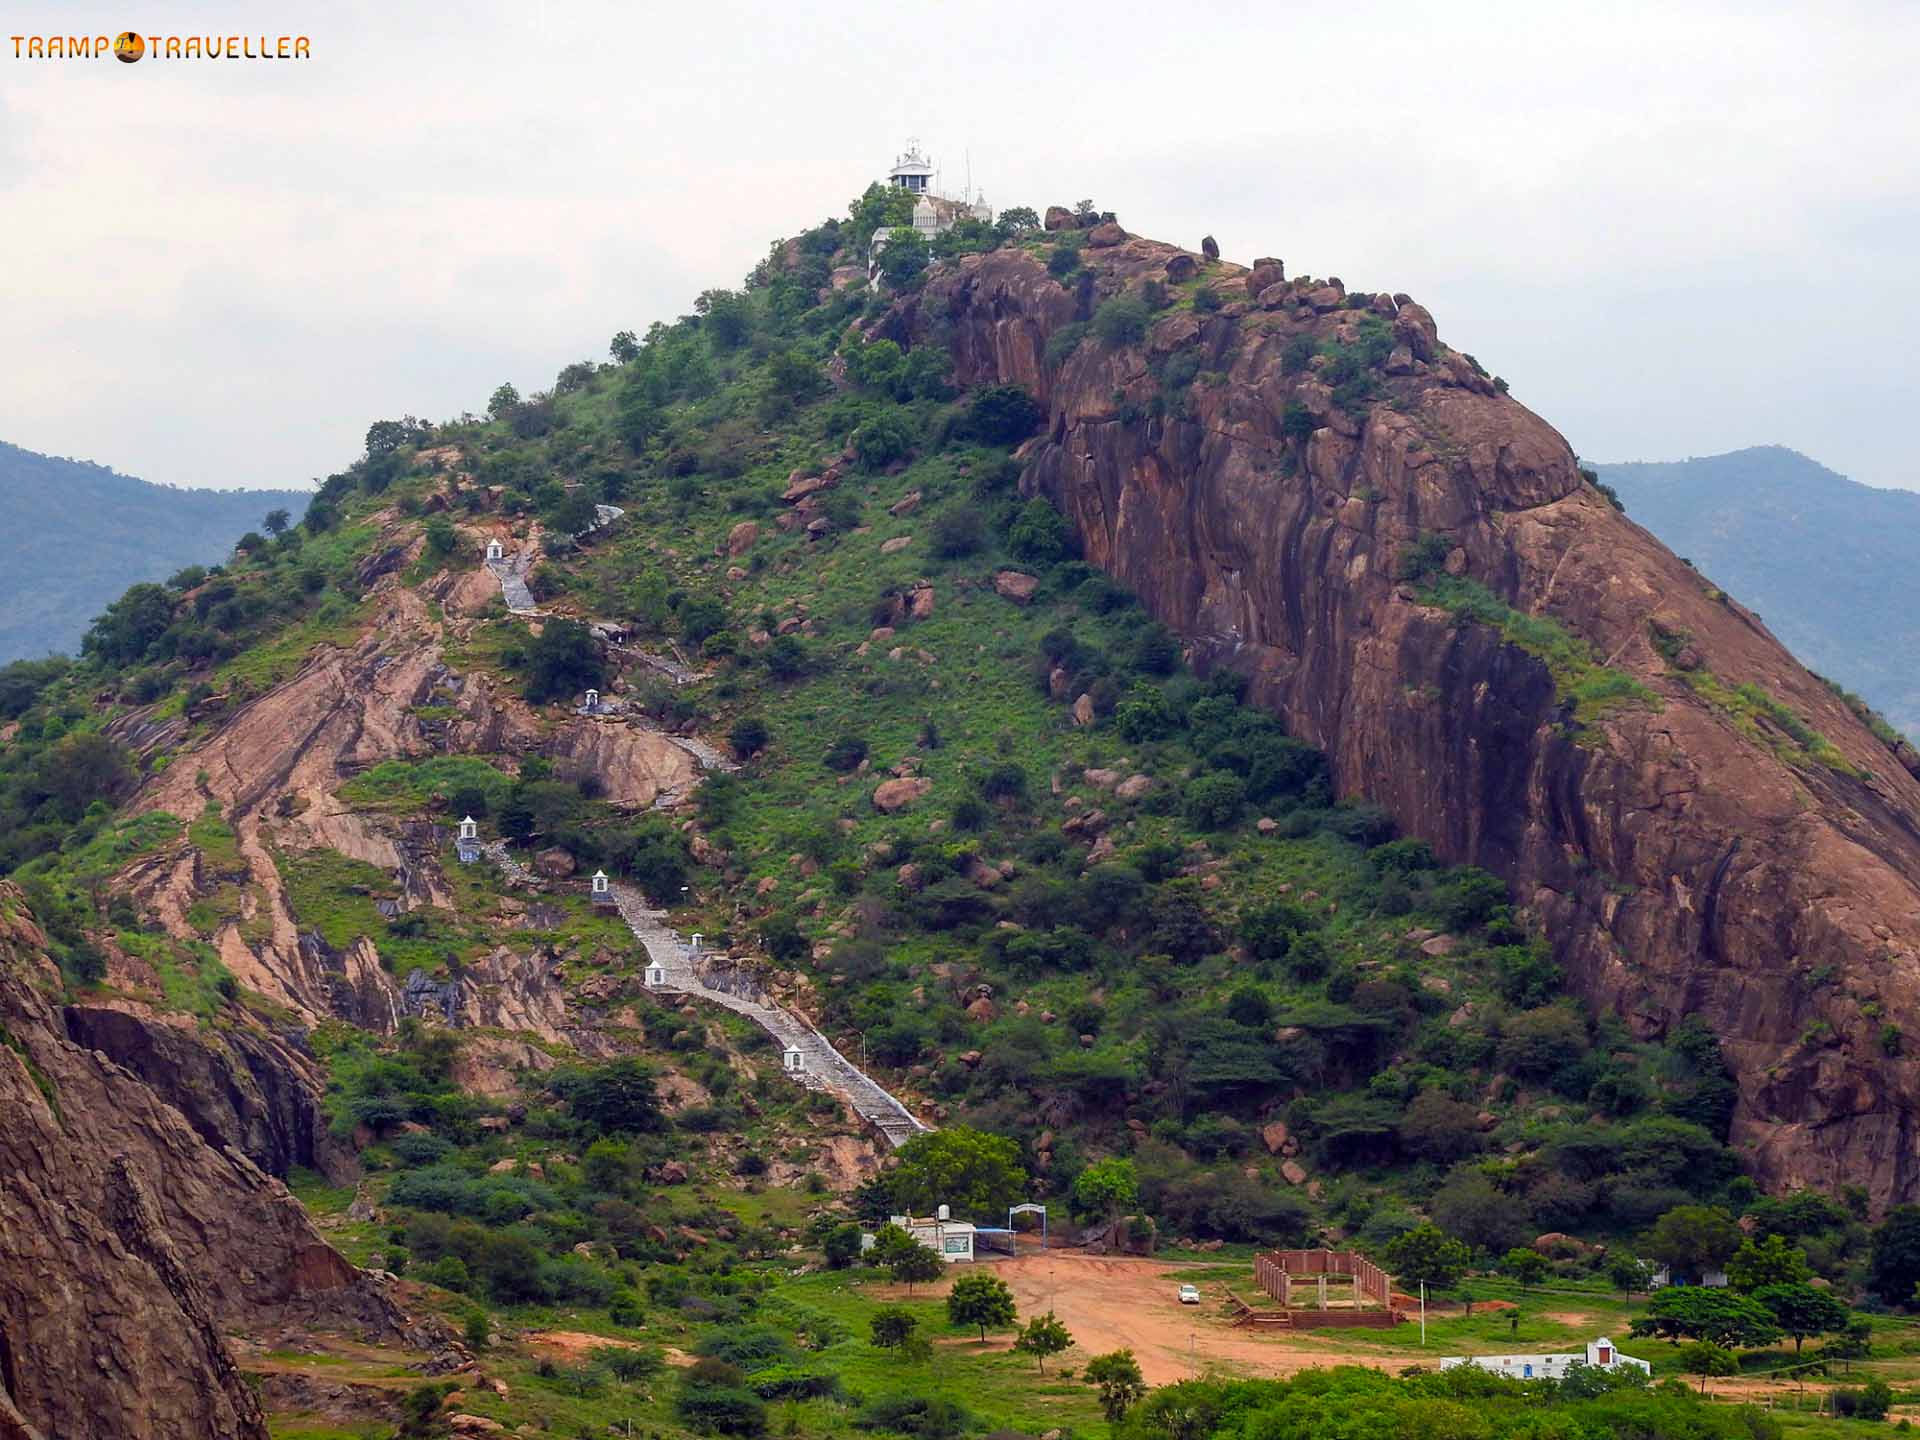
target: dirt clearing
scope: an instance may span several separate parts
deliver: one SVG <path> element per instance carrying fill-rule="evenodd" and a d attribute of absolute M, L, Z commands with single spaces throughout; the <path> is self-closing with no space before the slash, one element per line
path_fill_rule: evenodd
<path fill-rule="evenodd" d="M 1235 1329 L 1219 1314 L 1226 1288 L 1217 1281 L 1201 1282 L 1202 1304 L 1182 1306 L 1176 1297 L 1183 1269 L 1209 1269 L 1146 1258 L 1092 1256 L 1061 1251 L 1025 1255 L 987 1267 L 1009 1285 L 1024 1317 L 1052 1309 L 1078 1343 L 1065 1362 L 1078 1366 L 1094 1355 L 1125 1348 L 1133 1350 L 1147 1384 L 1160 1385 L 1190 1378 L 1211 1368 L 1245 1375 L 1283 1377 L 1310 1368 L 1349 1363 L 1394 1370 L 1412 1362 L 1405 1356 L 1374 1356 L 1329 1347 L 1323 1339 L 1292 1340 L 1278 1333 Z M 1237 1292 L 1247 1299 L 1253 1287 L 1251 1274 Z"/>

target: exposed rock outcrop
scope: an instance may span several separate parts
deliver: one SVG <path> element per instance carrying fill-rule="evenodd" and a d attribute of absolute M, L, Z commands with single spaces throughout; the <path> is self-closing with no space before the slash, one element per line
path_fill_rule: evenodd
<path fill-rule="evenodd" d="M 16 888 L 0 884 L 0 1178 L 0 1233 L 5 1236 L 6 1263 L 0 1266 L 0 1415 L 13 1406 L 24 1423 L 63 1440 L 150 1435 L 263 1440 L 267 1433 L 258 1400 L 242 1379 L 223 1335 L 229 1327 L 296 1323 L 386 1337 L 405 1323 L 377 1285 L 322 1241 L 295 1199 L 236 1148 L 216 1148 L 132 1072 L 68 1038 L 48 995 L 58 993 L 58 977 Z"/>
<path fill-rule="evenodd" d="M 1768 1184 L 1860 1182 L 1878 1205 L 1920 1197 L 1920 1062 L 1882 1043 L 1881 1018 L 1914 1013 L 1920 990 L 1920 783 L 1764 629 L 1584 483 L 1565 440 L 1439 339 L 1431 314 L 1405 296 L 1350 297 L 1335 281 L 1288 281 L 1278 260 L 1256 261 L 1242 298 L 1207 316 L 1174 309 L 1157 318 L 1144 345 L 1111 349 L 1089 339 L 1056 366 L 1043 363 L 1046 338 L 1078 317 L 1075 298 L 1024 251 L 1005 250 L 959 261 L 877 326 L 911 344 L 941 327 L 962 384 L 1020 383 L 1048 407 L 1048 428 L 1025 449 L 1024 490 L 1047 495 L 1071 521 L 1090 560 L 1133 586 L 1149 611 L 1188 640 L 1198 664 L 1243 670 L 1253 697 L 1330 755 L 1341 794 L 1377 801 L 1449 859 L 1489 866 L 1512 882 L 1586 996 L 1649 1033 L 1696 1014 L 1721 1037 L 1740 1089 L 1732 1139 Z M 1426 537 L 1441 537 L 1449 573 L 1480 583 L 1520 612 L 1553 618 L 1609 669 L 1652 692 L 1652 704 L 1587 705 L 1580 718 L 1544 663 L 1486 626 L 1459 622 L 1406 576 L 1402 559 Z M 1355 342 L 1364 316 L 1385 320 L 1392 345 L 1368 399 L 1336 398 L 1295 343 Z M 1098 299 L 1165 275 L 1176 248 L 1138 239 L 1083 253 Z M 1228 383 L 1189 390 L 1184 417 L 1155 418 L 1155 355 L 1191 349 Z M 1760 707 L 1738 712 L 1696 687 L 1705 674 L 1762 691 L 1791 723 Z M 1693 659 L 1688 673 L 1664 658 L 1677 637 Z M 1796 724 L 1826 738 L 1830 751 L 1794 739 Z M 1805 977 L 1829 965 L 1841 982 L 1821 988 Z"/>
<path fill-rule="evenodd" d="M 284 1178 L 295 1165 L 313 1169 L 342 1184 L 359 1173 L 351 1148 L 332 1136 L 317 1098 L 324 1082 L 317 1063 L 299 1039 L 237 1024 L 215 1033 L 187 1018 L 162 1015 L 132 1001 L 71 1004 L 62 1011 L 67 1034 L 76 1044 L 100 1052 L 130 1070 L 176 1110 L 210 1146 L 235 1148 L 266 1172 Z"/>

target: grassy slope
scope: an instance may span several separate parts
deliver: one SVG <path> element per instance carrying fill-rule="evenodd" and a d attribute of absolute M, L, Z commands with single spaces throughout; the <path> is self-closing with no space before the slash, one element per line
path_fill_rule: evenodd
<path fill-rule="evenodd" d="M 1521 995 L 1507 968 L 1526 950 L 1497 914 L 1460 904 L 1475 878 L 1384 863 L 1374 822 L 1290 790 L 1211 818 L 1186 805 L 1193 780 L 1234 767 L 1194 724 L 1199 682 L 1140 660 L 1141 615 L 1071 560 L 1018 544 L 1002 449 L 953 439 L 960 408 L 927 397 L 898 402 L 874 384 L 788 403 L 773 395 L 775 360 L 819 365 L 861 302 L 785 310 L 779 282 L 745 297 L 748 343 L 722 346 L 712 322 L 663 331 L 635 364 L 589 375 L 536 424 L 449 425 L 427 440 L 458 446 L 482 483 L 503 485 L 509 511 L 554 513 L 572 477 L 629 509 L 616 532 L 546 568 L 556 609 L 633 622 L 649 642 L 699 646 L 690 618 L 701 600 L 722 607 L 712 678 L 671 700 L 714 737 L 744 715 L 764 718 L 773 742 L 702 826 L 733 858 L 726 875 L 705 872 L 680 921 L 749 949 L 797 926 L 827 1025 L 847 1042 L 884 1041 L 883 1079 L 1014 1138 L 1057 1200 L 1086 1160 L 1132 1151 L 1180 1229 L 1246 1242 L 1387 1233 L 1461 1175 L 1494 1185 L 1508 1228 L 1526 1228 L 1559 1144 L 1606 1110 L 1596 1085 L 1609 1075 L 1640 1080 L 1642 1112 L 1689 1101 L 1703 1079 L 1697 1064 L 1590 1017 L 1569 1017 L 1568 1053 L 1531 1076 L 1515 1074 L 1515 1017 L 1530 1008 L 1556 1018 L 1550 978 Z M 877 1302 L 857 1278 L 788 1273 L 818 1198 L 728 1176 L 746 1158 L 805 1157 L 813 1105 L 753 1059 L 757 1041 L 743 1024 L 646 1008 L 628 1044 L 714 1092 L 703 1116 L 636 1144 L 613 1178 L 589 1179 L 576 1158 L 593 1139 L 532 1084 L 524 1124 L 504 1138 L 475 1125 L 494 1105 L 455 1097 L 416 1036 L 383 1052 L 350 1035 L 321 1035 L 344 1122 L 357 1102 L 389 1098 L 453 1147 L 441 1163 L 478 1184 L 500 1160 L 542 1165 L 552 1200 L 522 1216 L 505 1200 L 469 1237 L 477 1253 L 522 1235 L 555 1267 L 582 1241 L 619 1247 L 577 1267 L 582 1285 L 529 1300 L 472 1284 L 424 1293 L 455 1318 L 481 1305 L 510 1330 L 570 1329 L 681 1348 L 744 1318 L 802 1331 L 823 1314 L 850 1332 L 816 1357 L 865 1398 L 896 1385 L 960 1399 L 982 1427 L 1099 1424 L 1086 1387 L 945 1344 L 918 1366 L 872 1351 L 860 1333 Z M 345 522 L 291 552 L 235 567 L 238 583 L 281 594 L 291 565 L 315 566 L 326 586 L 198 669 L 153 653 L 120 666 L 120 679 L 146 667 L 165 714 L 196 684 L 250 694 L 291 672 L 316 640 L 348 637 L 363 612 L 348 574 L 375 539 L 374 508 L 415 509 L 441 482 L 402 460 L 375 494 L 364 464 L 329 488 Z M 391 882 L 338 856 L 284 860 L 300 918 L 338 946 L 368 935 L 397 975 L 506 939 L 488 917 L 502 895 L 486 866 L 454 873 L 458 910 L 397 935 L 372 904 Z M 468 1408 L 560 1435 L 621 1420 L 670 1432 L 672 1384 L 540 1373 L 535 1351 L 511 1341 L 494 1359 L 510 1397 L 469 1396 Z M 910 464 L 853 468 L 829 498 L 835 529 L 816 540 L 777 527 L 787 472 L 823 463 L 860 424 L 900 421 L 915 445 Z M 171 823 L 152 816 L 123 830 L 73 817 L 76 843 L 27 867 L 62 897 L 76 935 L 87 927 L 90 886 L 130 854 L 167 843 Z M 445 759 L 348 783 L 342 795 L 395 818 L 434 813 L 461 783 L 511 801 L 510 765 Z M 1107 681 L 1120 696 L 1151 694 L 1170 717 L 1159 735 L 1128 737 L 1111 715 L 1083 730 L 1039 682 L 1038 656 L 1064 631 L 1080 650 L 1073 692 Z M 904 860 L 936 870 L 974 855 L 1015 867 L 960 923 L 934 918 L 893 873 Z M 1407 1149 L 1396 1120 L 1426 1090 L 1492 1113 L 1456 1171 Z M 355 1260 L 425 1250 L 423 1222 L 400 1209 L 379 1226 L 345 1219 L 346 1195 L 305 1180 L 297 1192 Z M 1139 873 L 1138 915 L 1100 914 L 1065 820 L 1096 807 L 1107 812 L 1118 864 Z M 1718 1176 L 1614 1174 L 1565 1225 L 1615 1235 L 1640 1223 L 1615 1203 L 1624 1187 L 1741 1200 Z M 212 956 L 175 946 L 156 958 L 168 1003 L 218 1019 L 226 1001 Z M 55 686 L 28 717 L 27 762 L 74 727 L 99 726 L 91 676 Z M 495 614 L 449 652 L 450 664 L 518 678 L 527 653 L 525 623 Z M 1244 922 L 1284 898 L 1326 952 L 1315 964 L 1250 953 Z M 1310 1200 L 1284 1182 L 1255 1127 L 1285 1116 L 1324 1187 Z M 923 580 L 934 585 L 934 612 L 860 654 L 886 595 Z M 885 767 L 911 758 L 933 790 L 901 816 L 878 815 L 868 797 Z M 1009 957 L 1003 924 L 1079 935 L 1086 952 L 1072 963 Z M 511 943 L 626 950 L 617 927 L 570 904 L 561 931 Z M 798 675 L 774 674 L 755 631 L 800 616 Z M 1208 1090 L 1208 1066 L 1328 1050 L 1231 1088 Z M 1215 932 L 1174 962 L 1159 907 L 1178 901 Z M 643 1327 L 615 1325 L 606 1287 L 646 1292 L 656 1282 L 698 1303 L 649 1296 Z M 802 1432 L 844 1433 L 853 1413 L 834 1401 L 806 1401 L 790 1417 Z M 1153 777 L 1146 797 L 1121 802 L 1083 777 L 1102 765 Z M 232 833 L 212 814 L 181 819 L 217 875 Z M 623 403 L 642 390 L 656 413 L 653 437 L 636 450 L 619 432 Z M 377 1197 L 420 1162 L 389 1143 L 368 1152 Z M 999 1017 L 970 1019 L 944 974 L 993 986 Z M 871 769 L 843 778 L 822 760 L 839 737 L 864 740 Z M 1030 607 L 997 596 L 991 576 L 1009 565 L 1042 580 Z M 1442 1321 L 1435 1343 L 1497 1342 L 1501 1320 Z M 647 1168 L 678 1155 L 695 1167 L 695 1188 L 660 1190 Z M 1024 798 L 982 799 L 982 778 L 1014 765 L 1025 778 Z M 977 549 L 942 558 L 932 540 L 981 515 Z M 763 534 L 738 560 L 717 554 L 731 527 L 751 517 Z M 1564 1340 L 1573 1328 L 1530 1310 L 1520 1339 Z M 1453 923 L 1457 943 L 1431 956 L 1405 936 Z M 617 1206 L 637 1206 L 668 1240 L 626 1234 Z M 583 844 L 628 823 L 587 803 Z M 210 926 L 237 900 L 217 885 L 203 901 Z M 1614 1322 L 1620 1313 L 1598 1294 L 1580 1308 Z M 1340 1343 L 1403 1349 L 1406 1333 Z M 1181 1191 L 1232 1195 L 1197 1209 Z M 636 671 L 636 696 L 668 705 Z M 1352 1052 L 1353 1030 L 1384 1038 Z M 1229 999 L 1256 1020 L 1225 1021 Z"/>

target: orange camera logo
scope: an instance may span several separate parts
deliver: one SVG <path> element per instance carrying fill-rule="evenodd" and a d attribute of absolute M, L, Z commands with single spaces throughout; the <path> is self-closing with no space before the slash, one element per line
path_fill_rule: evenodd
<path fill-rule="evenodd" d="M 124 64 L 134 64 L 150 53 L 155 59 L 311 59 L 311 40 L 305 36 L 211 36 L 147 35 L 128 30 L 111 39 L 105 35 L 11 35 L 15 59 L 39 60 L 116 58 Z"/>

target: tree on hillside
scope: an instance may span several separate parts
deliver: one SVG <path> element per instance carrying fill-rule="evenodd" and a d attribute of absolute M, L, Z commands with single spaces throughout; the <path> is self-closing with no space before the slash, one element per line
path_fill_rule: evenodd
<path fill-rule="evenodd" d="M 1728 1347 L 1760 1345 L 1778 1338 L 1782 1333 L 1770 1310 L 1756 1300 L 1724 1289 L 1694 1286 L 1673 1286 L 1662 1289 L 1650 1301 L 1646 1315 L 1631 1322 L 1632 1334 L 1678 1340 L 1705 1340 Z"/>
<path fill-rule="evenodd" d="M 284 508 L 276 508 L 269 511 L 263 519 L 262 526 L 269 535 L 277 539 L 287 531 L 291 524 L 290 512 Z"/>
<path fill-rule="evenodd" d="M 96 732 L 84 731 L 69 734 L 40 755 L 34 769 L 35 784 L 54 803 L 64 817 L 75 821 L 96 801 L 118 802 L 134 787 L 136 775 L 126 750 L 117 742 Z"/>
<path fill-rule="evenodd" d="M 1902 1205 L 1892 1209 L 1872 1236 L 1869 1269 L 1869 1287 L 1885 1302 L 1896 1305 L 1915 1304 L 1916 1285 L 1920 1285 L 1920 1205 Z"/>
<path fill-rule="evenodd" d="M 949 1320 L 956 1325 L 978 1326 L 983 1343 L 989 1328 L 1001 1329 L 1013 1325 L 1017 1315 L 1015 1300 L 1009 1287 L 998 1277 L 982 1271 L 975 1271 L 958 1278 L 950 1289 L 946 1302 Z"/>
<path fill-rule="evenodd" d="M 497 420 L 508 414 L 521 403 L 521 397 L 515 386 L 510 382 L 504 382 L 494 391 L 489 400 L 488 409 L 489 416 Z"/>
<path fill-rule="evenodd" d="M 1803 1284 L 1813 1276 L 1803 1249 L 1791 1246 L 1783 1235 L 1773 1234 L 1756 1244 L 1751 1238 L 1745 1241 L 1725 1265 L 1729 1287 L 1744 1293 L 1751 1293 L 1770 1286 Z"/>
<path fill-rule="evenodd" d="M 1679 1362 L 1684 1372 L 1700 1376 L 1700 1389 L 1704 1394 L 1707 1377 L 1712 1376 L 1731 1376 L 1739 1373 L 1740 1367 L 1738 1358 L 1732 1351 L 1707 1341 L 1697 1341 L 1682 1347 L 1679 1353 Z"/>
<path fill-rule="evenodd" d="M 1003 384 L 983 387 L 973 392 L 968 410 L 967 427 L 976 439 L 989 445 L 1013 445 L 1031 435 L 1045 417 L 1045 413 L 1026 391 L 1017 385 Z"/>
<path fill-rule="evenodd" d="M 653 1072 L 643 1061 L 629 1056 L 599 1065 L 558 1071 L 549 1087 L 567 1102 L 574 1119 L 602 1134 L 656 1131 L 664 1127 L 665 1120 L 654 1084 Z"/>
<path fill-rule="evenodd" d="M 879 271 L 891 287 L 899 289 L 912 285 L 925 271 L 931 258 L 929 243 L 917 231 L 907 227 L 893 229 L 880 255 Z"/>
<path fill-rule="evenodd" d="M 1049 1356 L 1063 1352 L 1074 1344 L 1073 1337 L 1050 1309 L 1044 1315 L 1033 1317 L 1015 1340 L 1013 1349 L 1035 1356 L 1039 1373 L 1044 1374 L 1044 1361 Z"/>
<path fill-rule="evenodd" d="M 141 660 L 172 623 L 174 600 L 160 585 L 142 583 L 132 586 L 94 621 L 82 642 L 82 653 L 112 666 L 124 666 Z"/>
<path fill-rule="evenodd" d="M 1124 1419 L 1127 1411 L 1148 1393 L 1142 1373 L 1133 1352 L 1128 1348 L 1093 1357 L 1083 1369 L 1083 1378 L 1098 1388 L 1103 1412 L 1110 1423 L 1117 1424 Z"/>
<path fill-rule="evenodd" d="M 1019 1163 L 1019 1150 L 1012 1140 L 963 1126 L 952 1126 L 914 1136 L 896 1152 L 899 1164 L 886 1181 L 886 1192 L 894 1208 L 928 1215 L 942 1202 L 962 1212 L 989 1213 L 1005 1209 L 1024 1193 L 1028 1177 Z"/>
<path fill-rule="evenodd" d="M 1643 1253 L 1665 1264 L 1677 1274 L 1697 1279 L 1707 1271 L 1723 1267 L 1739 1248 L 1745 1238 L 1730 1214 L 1720 1206 L 1686 1205 L 1673 1208 L 1659 1216 L 1642 1247 Z"/>
<path fill-rule="evenodd" d="M 1546 1279 L 1551 1270 L 1551 1265 L 1545 1256 L 1528 1247 L 1517 1247 L 1508 1251 L 1500 1263 L 1500 1268 L 1523 1287 L 1529 1288 Z"/>
<path fill-rule="evenodd" d="M 861 1250 L 861 1233 L 857 1225 L 849 1222 L 836 1226 L 827 1233 L 822 1242 L 823 1255 L 830 1269 L 843 1269 L 849 1267 L 859 1258 Z"/>
<path fill-rule="evenodd" d="M 909 1346 L 918 1325 L 918 1318 L 904 1307 L 890 1306 L 876 1310 L 870 1318 L 869 1326 L 871 1343 L 877 1348 L 898 1350 Z"/>
<path fill-rule="evenodd" d="M 855 242 L 863 251 L 877 231 L 911 224 L 915 198 L 903 188 L 888 186 L 875 182 L 851 205 L 849 229 Z"/>
<path fill-rule="evenodd" d="M 1130 1157 L 1109 1157 L 1091 1164 L 1075 1178 L 1071 1190 L 1071 1204 L 1076 1215 L 1095 1216 L 1111 1222 L 1138 1204 L 1138 1181 L 1134 1163 Z"/>
<path fill-rule="evenodd" d="M 1000 212 L 995 223 L 995 228 L 1005 235 L 1012 235 L 1040 228 L 1041 220 L 1039 216 L 1031 207 L 1015 206 Z"/>
<path fill-rule="evenodd" d="M 613 335 L 609 348 L 611 357 L 616 363 L 626 364 L 638 358 L 641 350 L 635 333 L 630 330 L 622 330 Z"/>
<path fill-rule="evenodd" d="M 1481 1149 L 1483 1132 L 1476 1107 L 1454 1099 L 1442 1089 L 1431 1088 L 1421 1092 L 1404 1110 L 1397 1129 L 1398 1142 L 1411 1155 L 1444 1163 L 1452 1163 L 1466 1158 Z"/>
<path fill-rule="evenodd" d="M 936 1280 L 945 1272 L 945 1262 L 938 1252 L 923 1244 L 915 1243 L 887 1262 L 893 1280 L 906 1284 L 910 1294 L 916 1284 Z"/>
<path fill-rule="evenodd" d="M 1444 1290 L 1457 1282 L 1471 1261 L 1471 1251 L 1465 1243 L 1428 1222 L 1400 1235 L 1386 1245 L 1381 1252 L 1382 1263 L 1401 1286 L 1409 1288 L 1423 1283 L 1433 1290 Z"/>
<path fill-rule="evenodd" d="M 598 646 L 587 627 L 575 621 L 556 620 L 547 622 L 541 634 L 532 641 L 528 651 L 524 695 L 531 704 L 539 704 L 577 694 L 587 688 L 604 685 L 605 670 Z"/>
<path fill-rule="evenodd" d="M 1782 1331 L 1794 1340 L 1796 1356 L 1800 1353 L 1804 1339 L 1815 1336 L 1843 1332 L 1851 1318 L 1848 1308 L 1827 1291 L 1803 1282 L 1772 1283 L 1754 1290 L 1751 1297 L 1769 1311 Z"/>
<path fill-rule="evenodd" d="M 899 1225 L 888 1223 L 879 1227 L 875 1235 L 875 1243 L 866 1253 L 867 1261 L 874 1266 L 889 1266 L 897 1259 L 918 1245 L 911 1235 Z"/>

